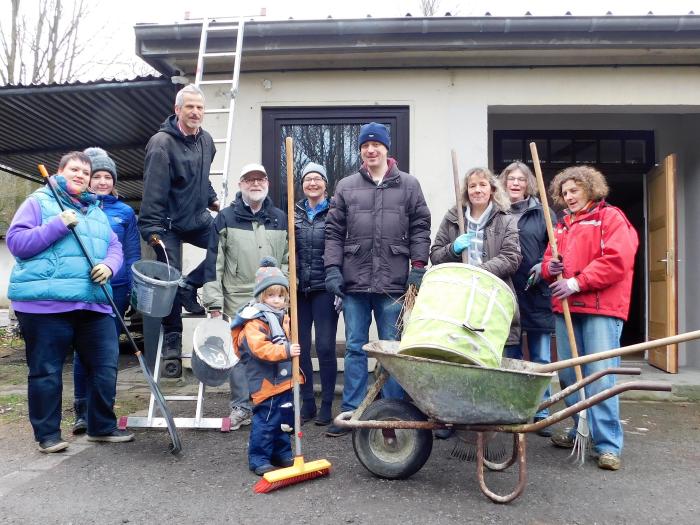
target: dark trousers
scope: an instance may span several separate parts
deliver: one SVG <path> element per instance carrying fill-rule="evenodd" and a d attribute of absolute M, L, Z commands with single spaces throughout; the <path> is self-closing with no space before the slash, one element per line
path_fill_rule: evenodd
<path fill-rule="evenodd" d="M 292 454 L 289 435 L 281 430 L 283 420 L 279 406 L 292 400 L 291 390 L 272 397 L 253 407 L 252 423 L 249 440 L 248 456 L 250 470 L 254 470 L 259 467 L 268 464 L 279 465 L 286 460 L 292 458 Z"/>
<path fill-rule="evenodd" d="M 81 408 L 86 406 L 87 390 L 87 382 L 88 376 L 87 371 L 83 365 L 78 353 L 74 351 L 73 362 L 74 396 L 75 404 Z M 112 286 L 113 299 L 122 318 L 129 304 L 129 284 L 117 286 Z M 122 328 L 120 323 L 116 316 L 113 318 L 115 326 L 117 340 L 121 334 Z M 81 413 L 80 416 L 85 417 L 85 413 Z"/>
<path fill-rule="evenodd" d="M 210 227 L 208 226 L 202 229 L 189 232 L 179 233 L 171 231 L 167 231 L 162 234 L 161 238 L 166 247 L 169 265 L 180 271 L 182 270 L 182 265 L 181 250 L 183 242 L 193 245 L 200 248 L 207 248 L 210 234 Z M 182 321 L 181 317 L 182 307 L 178 296 L 176 295 L 174 300 L 172 309 L 169 315 L 163 318 L 162 322 L 164 333 L 177 332 L 182 333 Z M 204 273 L 205 261 L 202 261 L 197 267 L 188 274 L 185 278 L 186 283 L 195 288 L 200 288 L 204 283 Z M 157 260 L 161 262 L 167 262 L 162 248 L 156 246 L 155 251 L 157 256 Z"/>
<path fill-rule="evenodd" d="M 305 378 L 305 383 L 301 385 L 301 393 L 304 404 L 310 403 L 315 406 L 313 387 L 313 373 L 311 353 L 311 335 L 313 326 L 315 334 L 315 348 L 319 363 L 322 397 L 322 402 L 331 404 L 333 400 L 337 372 L 336 349 L 336 334 L 338 319 L 334 306 L 334 295 L 324 291 L 314 291 L 307 293 L 302 292 L 298 293 L 298 313 L 299 343 L 301 347 L 300 366 Z"/>
<path fill-rule="evenodd" d="M 35 314 L 15 312 L 25 339 L 27 364 L 29 369 L 28 382 L 28 399 L 29 417 L 37 442 L 60 436 L 63 365 L 72 348 L 76 350 L 87 370 L 87 412 L 88 434 L 96 436 L 109 434 L 117 429 L 116 418 L 113 409 L 115 399 L 118 355 L 118 345 L 112 318 L 108 315 L 83 310 L 54 314 Z"/>

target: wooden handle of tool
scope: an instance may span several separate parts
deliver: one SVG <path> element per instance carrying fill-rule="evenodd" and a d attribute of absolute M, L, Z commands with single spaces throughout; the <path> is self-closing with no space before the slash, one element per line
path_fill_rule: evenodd
<path fill-rule="evenodd" d="M 543 210 L 549 241 L 552 251 L 552 258 L 559 258 L 557 243 L 551 218 L 544 180 L 540 164 L 536 143 L 531 141 L 530 149 L 536 176 L 537 183 Z M 574 359 L 579 357 L 575 337 L 569 306 L 567 298 L 562 298 L 561 302 L 572 356 Z M 583 376 L 580 365 L 575 365 L 575 372 L 577 381 L 581 381 Z M 557 276 L 558 281 L 563 280 L 563 274 Z"/>
<path fill-rule="evenodd" d="M 49 178 L 49 174 L 46 168 L 43 164 L 39 164 L 38 167 L 38 169 L 42 177 L 42 178 L 47 179 Z"/>
<path fill-rule="evenodd" d="M 291 343 L 298 343 L 298 310 L 297 306 L 296 259 L 294 219 L 294 169 L 293 164 L 294 160 L 293 143 L 293 137 L 287 137 L 285 141 L 286 159 L 287 195 L 288 242 L 288 255 L 290 304 L 291 338 Z M 298 357 L 293 357 L 293 374 L 298 381 Z"/>
<path fill-rule="evenodd" d="M 455 192 L 457 217 L 458 223 L 459 235 L 465 234 L 465 229 L 464 216 L 462 207 L 460 186 L 459 177 L 459 171 L 457 157 L 455 150 L 453 148 L 451 151 L 453 178 L 454 188 Z M 461 254 L 462 262 L 466 264 L 468 261 L 468 252 L 464 249 Z"/>
<path fill-rule="evenodd" d="M 573 366 L 578 366 L 592 362 L 648 350 L 654 348 L 677 344 L 693 340 L 700 339 L 700 330 L 689 332 L 627 346 L 580 357 L 556 362 L 544 365 L 535 365 L 534 371 L 544 373 L 556 371 Z"/>

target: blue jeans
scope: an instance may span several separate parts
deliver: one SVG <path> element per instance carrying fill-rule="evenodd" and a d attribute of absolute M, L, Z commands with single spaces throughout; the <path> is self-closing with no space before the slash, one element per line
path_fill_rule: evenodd
<path fill-rule="evenodd" d="M 572 318 L 574 331 L 579 356 L 590 355 L 619 347 L 623 321 L 617 318 L 596 315 L 574 314 Z M 620 456 L 623 446 L 623 432 L 619 416 L 619 400 L 617 395 L 588 409 L 587 414 L 595 451 L 601 454 L 608 452 Z M 556 314 L 555 320 L 558 354 L 560 361 L 572 357 L 563 315 Z M 584 378 L 597 371 L 620 366 L 620 357 L 603 360 L 581 366 Z M 586 399 L 615 385 L 616 379 L 614 375 L 606 375 L 585 388 Z M 574 367 L 558 371 L 561 387 L 564 388 L 576 382 Z M 571 406 L 580 400 L 580 393 L 576 392 L 565 399 L 567 406 Z M 575 425 L 571 432 L 575 434 L 579 415 L 574 415 Z"/>
<path fill-rule="evenodd" d="M 551 335 L 549 332 L 535 331 L 530 330 L 526 332 L 528 346 L 531 362 L 539 364 L 548 364 L 551 360 Z M 521 343 L 516 345 L 507 345 L 504 350 L 504 356 L 509 358 L 523 360 L 523 355 Z M 548 417 L 549 412 L 546 408 L 535 413 L 535 419 L 540 419 Z M 544 393 L 543 400 L 548 399 L 551 395 L 551 387 L 548 386 Z"/>
<path fill-rule="evenodd" d="M 253 407 L 252 423 L 249 440 L 248 457 L 250 470 L 254 470 L 259 467 L 268 464 L 279 465 L 283 462 L 293 457 L 290 442 L 290 435 L 281 430 L 282 417 L 279 406 L 292 400 L 291 390 L 272 397 Z"/>
<path fill-rule="evenodd" d="M 402 305 L 398 295 L 363 293 L 351 293 L 344 296 L 343 303 L 343 312 L 345 324 L 346 348 L 344 363 L 344 386 L 341 410 L 346 411 L 355 410 L 366 396 L 368 376 L 367 365 L 367 354 L 361 347 L 369 341 L 369 330 L 373 314 L 377 327 L 378 336 L 380 340 L 398 340 L 397 322 L 401 311 Z M 404 390 L 391 376 L 382 389 L 382 396 L 386 398 L 404 398 Z"/>
<path fill-rule="evenodd" d="M 74 398 L 76 407 L 84 407 L 86 404 L 87 390 L 87 372 L 81 361 L 78 353 L 74 351 L 73 362 Z M 129 304 L 129 285 L 112 286 L 113 299 L 122 318 Z M 114 316 L 114 321 L 117 337 L 121 334 L 122 328 L 118 318 Z M 85 417 L 85 413 L 75 415 Z"/>
<path fill-rule="evenodd" d="M 25 339 L 27 364 L 29 369 L 28 382 L 28 396 L 29 418 L 33 428 L 35 439 L 40 442 L 60 436 L 63 363 L 73 348 L 77 351 L 87 370 L 87 412 L 88 434 L 94 436 L 109 434 L 118 428 L 113 410 L 116 391 L 118 348 L 113 321 L 109 315 L 82 310 L 55 314 L 35 314 L 16 312 Z"/>
<path fill-rule="evenodd" d="M 322 402 L 330 405 L 333 400 L 337 373 L 336 350 L 336 335 L 338 316 L 334 307 L 334 295 L 324 291 L 313 291 L 308 293 L 298 293 L 298 309 L 299 343 L 301 347 L 300 366 L 305 378 L 305 383 L 301 385 L 301 396 L 305 406 L 309 404 L 315 408 L 315 402 L 313 388 L 313 373 L 311 353 L 311 335 L 313 326 L 315 333 L 315 348 L 319 363 L 322 397 Z"/>

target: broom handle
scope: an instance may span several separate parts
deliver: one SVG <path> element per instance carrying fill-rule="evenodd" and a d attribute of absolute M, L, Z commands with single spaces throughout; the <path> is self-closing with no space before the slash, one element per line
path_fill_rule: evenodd
<path fill-rule="evenodd" d="M 455 192 L 457 217 L 458 223 L 459 235 L 465 234 L 465 229 L 464 216 L 462 208 L 461 196 L 459 178 L 459 170 L 456 152 L 453 148 L 451 151 L 453 178 L 454 188 Z M 462 262 L 466 264 L 468 261 L 468 252 L 464 249 L 461 253 Z"/>
<path fill-rule="evenodd" d="M 535 170 L 537 183 L 542 205 L 549 241 L 552 251 L 552 257 L 557 259 L 559 258 L 558 249 L 552 223 L 545 186 L 540 164 L 536 143 L 532 142 L 529 144 Z M 569 306 L 567 298 L 563 298 L 561 301 L 572 357 L 575 359 L 579 357 L 573 327 Z M 576 381 L 581 381 L 583 377 L 581 367 L 578 363 L 575 367 Z M 557 281 L 563 280 L 563 274 L 557 274 Z"/>
<path fill-rule="evenodd" d="M 290 322 L 291 342 L 294 344 L 298 343 L 298 319 L 297 296 L 295 235 L 294 222 L 294 171 L 293 167 L 294 157 L 292 137 L 286 137 L 285 141 L 286 161 L 288 238 L 288 256 L 290 303 Z M 295 451 L 295 456 L 301 456 L 301 444 L 300 437 L 301 433 L 300 408 L 300 390 L 299 381 L 300 377 L 299 366 L 299 356 L 293 356 L 292 361 L 293 385 L 294 419 Z"/>

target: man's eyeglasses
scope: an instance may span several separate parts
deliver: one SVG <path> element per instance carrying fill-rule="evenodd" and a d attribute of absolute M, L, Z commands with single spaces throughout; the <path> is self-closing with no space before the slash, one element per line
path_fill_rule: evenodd
<path fill-rule="evenodd" d="M 260 178 L 245 178 L 241 180 L 247 184 L 252 185 L 253 185 L 257 183 L 262 185 L 263 184 L 268 182 L 268 178 L 267 177 L 264 177 Z"/>

